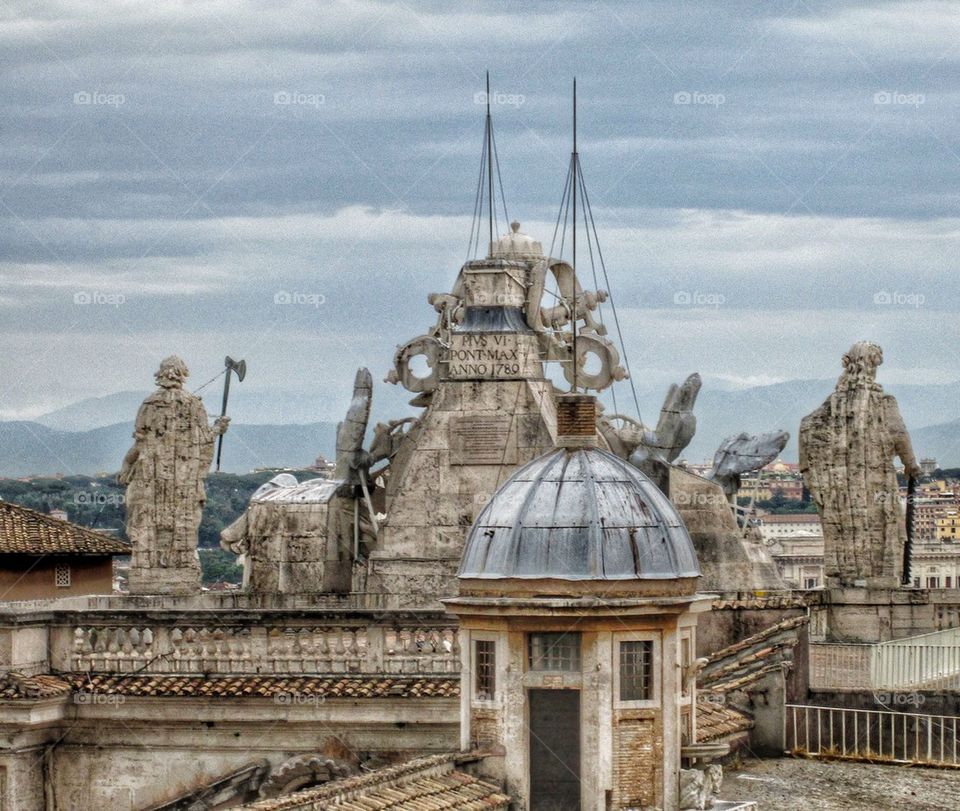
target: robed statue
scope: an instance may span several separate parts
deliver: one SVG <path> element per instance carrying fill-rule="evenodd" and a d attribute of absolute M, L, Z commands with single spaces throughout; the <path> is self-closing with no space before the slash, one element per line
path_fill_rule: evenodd
<path fill-rule="evenodd" d="M 909 437 L 894 396 L 886 394 L 874 378 L 884 356 L 876 343 L 858 342 L 843 357 L 843 371 L 833 392 L 821 406 L 802 420 L 799 435 L 800 467 L 806 485 L 820 512 L 823 529 L 825 578 L 828 587 L 863 585 L 885 589 L 899 585 L 903 571 L 906 533 L 894 460 L 899 457 L 909 478 L 920 474 Z"/>
<path fill-rule="evenodd" d="M 124 458 L 118 481 L 126 487 L 126 527 L 132 550 L 128 588 L 131 593 L 152 594 L 191 594 L 200 591 L 200 569 L 197 551 L 199 528 L 206 496 L 204 483 L 212 461 L 216 438 L 227 430 L 229 418 L 220 416 L 211 426 L 201 399 L 183 388 L 189 370 L 180 357 L 172 356 L 162 361 L 155 377 L 158 388 L 144 400 L 138 412 L 133 437 L 135 442 Z"/>

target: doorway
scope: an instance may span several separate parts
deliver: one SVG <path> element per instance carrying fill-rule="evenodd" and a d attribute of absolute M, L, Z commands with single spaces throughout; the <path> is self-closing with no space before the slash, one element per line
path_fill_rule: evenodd
<path fill-rule="evenodd" d="M 532 689 L 528 692 L 529 706 L 530 811 L 580 811 L 581 784 L 580 779 L 580 691 Z"/>

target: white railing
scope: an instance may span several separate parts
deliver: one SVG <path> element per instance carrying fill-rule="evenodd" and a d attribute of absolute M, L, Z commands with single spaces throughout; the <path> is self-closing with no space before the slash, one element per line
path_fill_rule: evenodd
<path fill-rule="evenodd" d="M 915 763 L 960 767 L 958 744 L 960 717 L 839 708 L 787 704 L 785 720 L 786 753 L 876 761 Z"/>
<path fill-rule="evenodd" d="M 815 690 L 914 690 L 956 688 L 960 687 L 960 629 L 955 628 L 874 644 L 834 643 L 811 643 L 809 665 L 810 689 Z"/>
<path fill-rule="evenodd" d="M 960 679 L 960 629 L 955 628 L 876 644 L 871 664 L 871 676 L 874 687 L 881 689 L 940 689 L 956 686 Z"/>

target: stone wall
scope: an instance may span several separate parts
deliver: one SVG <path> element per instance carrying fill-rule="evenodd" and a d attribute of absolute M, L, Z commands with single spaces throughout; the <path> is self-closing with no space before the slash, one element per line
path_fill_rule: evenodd
<path fill-rule="evenodd" d="M 72 720 L 65 729 L 66 735 L 53 750 L 52 790 L 57 809 L 140 809 L 197 788 L 263 757 L 275 767 L 293 755 L 329 750 L 353 752 L 359 761 L 455 750 L 459 745 L 459 702 L 457 698 L 420 700 L 411 699 L 333 700 L 311 704 L 279 704 L 269 699 L 239 698 L 222 699 L 128 698 L 123 702 L 73 704 Z"/>
<path fill-rule="evenodd" d="M 518 467 L 554 447 L 556 418 L 552 384 L 546 380 L 478 380 L 440 382 L 419 428 L 411 432 L 393 461 L 387 492 L 387 517 L 381 528 L 381 541 L 371 555 L 364 582 L 356 584 L 357 589 L 409 595 L 409 604 L 432 603 L 436 597 L 456 594 L 455 578 L 467 531 L 492 494 Z"/>

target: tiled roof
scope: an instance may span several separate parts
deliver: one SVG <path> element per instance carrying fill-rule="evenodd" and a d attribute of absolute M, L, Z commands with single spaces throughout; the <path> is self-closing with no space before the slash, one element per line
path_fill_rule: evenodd
<path fill-rule="evenodd" d="M 130 546 L 126 542 L 103 533 L 88 529 L 25 507 L 0 500 L 0 554 L 55 555 L 122 555 L 130 553 Z"/>
<path fill-rule="evenodd" d="M 241 676 L 165 675 L 89 675 L 83 672 L 64 675 L 77 691 L 130 696 L 179 697 L 257 697 L 272 698 L 282 705 L 285 696 L 294 704 L 306 697 L 339 698 L 458 698 L 460 683 L 459 677 L 304 676 L 300 677 L 247 675 Z"/>
<path fill-rule="evenodd" d="M 498 787 L 462 772 L 454 770 L 444 775 L 416 780 L 394 787 L 385 787 L 364 793 L 353 801 L 338 802 L 336 808 L 345 811 L 380 811 L 387 808 L 393 811 L 420 811 L 424 809 L 438 809 L 453 808 L 465 811 L 505 808 L 510 802 L 510 798 L 500 793 Z"/>
<path fill-rule="evenodd" d="M 792 666 L 792 649 L 797 644 L 800 631 L 807 621 L 806 615 L 786 619 L 714 653 L 707 657 L 707 663 L 698 678 L 698 685 L 716 692 L 728 692 L 742 687 L 757 680 L 769 672 Z"/>
<path fill-rule="evenodd" d="M 263 800 L 243 806 L 247 811 L 321 811 L 334 808 L 338 811 L 440 811 L 444 809 L 461 809 L 465 811 L 494 811 L 507 808 L 511 801 L 497 786 L 456 769 L 458 762 L 471 758 L 458 753 L 421 758 L 360 776 L 341 779 L 274 799 Z"/>
<path fill-rule="evenodd" d="M 43 674 L 32 676 L 27 676 L 14 672 L 8 672 L 0 675 L 0 700 L 12 700 L 48 698 L 66 694 L 70 692 L 71 686 L 68 682 L 55 675 Z"/>
<path fill-rule="evenodd" d="M 743 713 L 723 703 L 723 696 L 714 694 L 715 701 L 710 700 L 712 694 L 701 694 L 696 708 L 697 724 L 697 743 L 703 743 L 722 739 L 731 735 L 751 729 L 754 725 L 753 720 Z"/>

